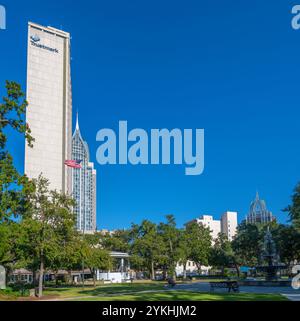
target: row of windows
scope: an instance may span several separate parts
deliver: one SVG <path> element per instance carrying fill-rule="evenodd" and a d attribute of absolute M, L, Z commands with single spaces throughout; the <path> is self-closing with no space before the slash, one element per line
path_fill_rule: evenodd
<path fill-rule="evenodd" d="M 93 177 L 92 173 L 91 168 L 88 167 L 88 150 L 86 145 L 81 139 L 78 134 L 73 138 L 72 145 L 72 159 L 82 159 L 82 170 L 73 170 L 73 195 L 77 203 L 74 211 L 77 217 L 77 228 L 82 230 L 84 226 L 86 230 L 90 230 L 94 228 L 93 225 L 95 213 L 94 203 L 95 195 L 94 196 L 95 190 Z"/>

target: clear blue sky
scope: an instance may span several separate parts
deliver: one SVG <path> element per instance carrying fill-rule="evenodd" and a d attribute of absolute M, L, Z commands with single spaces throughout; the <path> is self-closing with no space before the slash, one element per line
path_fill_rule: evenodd
<path fill-rule="evenodd" d="M 238 210 L 240 220 L 244 218 L 257 189 L 280 221 L 286 221 L 287 215 L 281 211 L 289 202 L 293 188 L 300 179 L 300 107 L 300 32 L 291 28 L 291 8 L 295 1 L 254 0 L 250 1 L 156 1 L 124 0 L 78 2 L 61 0 L 43 1 L 1 1 L 7 8 L 7 31 L 0 30 L 0 97 L 4 94 L 4 79 L 19 81 L 25 89 L 26 71 L 26 45 L 27 25 L 29 21 L 64 29 L 72 34 L 72 59 L 73 111 L 79 110 L 81 133 L 89 144 L 92 161 L 96 161 L 96 150 L 99 145 L 95 138 L 98 130 L 105 127 L 117 129 L 118 120 L 127 120 L 130 128 L 140 127 L 148 130 L 152 128 L 205 128 L 205 170 L 202 176 L 185 176 L 183 167 L 171 166 L 101 166 L 97 164 L 97 218 L 98 228 L 122 228 L 145 219 L 160 221 L 164 215 L 172 213 L 176 216 L 179 225 L 202 214 L 212 214 L 217 218 L 226 210 Z M 24 146 L 23 138 L 10 134 L 10 142 L 17 167 L 23 172 Z"/>

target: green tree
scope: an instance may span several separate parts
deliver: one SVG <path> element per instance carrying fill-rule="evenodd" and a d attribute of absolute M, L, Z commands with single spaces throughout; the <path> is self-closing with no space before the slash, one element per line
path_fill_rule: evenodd
<path fill-rule="evenodd" d="M 288 212 L 292 223 L 299 232 L 300 232 L 300 183 L 298 183 L 294 190 L 294 194 L 292 196 L 292 204 L 286 207 L 283 211 Z"/>
<path fill-rule="evenodd" d="M 179 246 L 178 250 L 179 254 L 179 263 L 183 265 L 183 278 L 186 279 L 186 271 L 187 263 L 191 256 L 192 250 L 191 246 L 190 245 L 190 236 L 187 229 L 183 229 L 179 231 L 180 235 L 179 236 Z"/>
<path fill-rule="evenodd" d="M 102 248 L 101 241 L 101 235 L 97 233 L 92 235 L 84 235 L 84 244 L 82 244 L 82 250 L 84 263 L 90 270 L 93 278 L 94 288 L 96 285 L 96 274 L 97 270 L 107 270 L 111 269 L 112 261 L 108 251 Z"/>
<path fill-rule="evenodd" d="M 189 259 L 195 262 L 199 271 L 201 270 L 201 265 L 208 265 L 209 261 L 209 256 L 211 247 L 212 239 L 211 234 L 209 228 L 204 227 L 203 225 L 196 222 L 191 222 L 186 225 L 186 233 L 188 238 L 188 242 L 190 250 Z"/>
<path fill-rule="evenodd" d="M 290 266 L 294 264 L 295 262 L 300 261 L 300 234 L 294 226 L 280 224 L 278 227 L 271 231 L 274 240 L 276 244 L 276 249 L 280 257 L 280 261 Z"/>
<path fill-rule="evenodd" d="M 158 233 L 157 229 L 157 225 L 145 219 L 140 225 L 134 224 L 132 225 L 130 234 L 131 234 L 132 243 L 130 252 L 133 257 L 131 261 L 133 266 L 135 265 L 142 270 L 143 266 L 149 273 L 151 279 L 155 279 L 155 268 L 157 264 L 161 262 L 164 245 L 163 239 Z"/>
<path fill-rule="evenodd" d="M 263 246 L 264 237 L 268 227 L 272 233 L 277 229 L 278 225 L 274 220 L 273 222 L 262 224 L 248 224 L 245 222 L 243 222 L 238 226 L 236 235 L 232 242 L 232 246 L 234 253 L 235 265 L 245 265 L 250 267 L 254 267 L 262 263 L 261 261 L 262 259 L 261 255 Z"/>
<path fill-rule="evenodd" d="M 68 279 L 69 283 L 72 279 L 71 270 L 79 267 L 79 258 L 81 258 L 80 247 L 83 246 L 83 241 L 81 236 L 79 232 L 75 231 L 72 226 L 68 226 L 68 230 L 63 234 L 59 235 L 60 243 L 55 247 L 52 250 L 46 258 L 45 266 L 49 269 L 54 272 L 56 287 L 58 284 L 58 278 L 57 278 L 59 270 L 65 270 L 69 272 Z M 30 265 L 31 269 L 35 271 L 38 267 L 39 262 L 34 262 Z"/>
<path fill-rule="evenodd" d="M 167 223 L 160 223 L 158 227 L 158 232 L 161 237 L 163 241 L 165 250 L 164 254 L 165 258 L 166 266 L 169 276 L 170 274 L 176 280 L 176 266 L 180 259 L 181 252 L 180 245 L 180 232 L 177 228 L 175 219 L 173 215 L 167 215 L 166 217 Z"/>
<path fill-rule="evenodd" d="M 221 233 L 219 233 L 217 238 L 211 250 L 210 258 L 209 260 L 211 265 L 222 269 L 222 275 L 224 275 L 225 269 L 226 268 L 231 267 L 236 264 L 235 263 L 234 253 L 230 242 L 225 234 Z M 239 272 L 237 268 L 237 270 L 239 276 Z"/>
<path fill-rule="evenodd" d="M 254 267 L 258 265 L 261 252 L 263 237 L 260 227 L 256 224 L 247 224 L 245 221 L 238 226 L 237 230 L 237 234 L 232 242 L 232 246 L 236 256 L 239 258 L 243 265 L 246 265 L 250 267 Z"/>
<path fill-rule="evenodd" d="M 57 192 L 49 190 L 49 181 L 40 175 L 38 179 L 32 179 L 32 191 L 27 196 L 31 206 L 23 216 L 21 223 L 22 234 L 20 243 L 27 257 L 32 257 L 34 268 L 38 268 L 34 264 L 38 264 L 39 274 L 39 279 L 38 296 L 42 297 L 44 270 L 52 262 L 61 250 L 61 246 L 73 235 L 75 219 L 72 209 L 74 202 L 69 196 Z"/>
<path fill-rule="evenodd" d="M 130 248 L 130 240 L 131 238 L 130 234 L 130 230 L 120 229 L 116 230 L 111 233 L 103 233 L 102 237 L 102 243 L 105 248 L 112 251 L 128 252 Z"/>
<path fill-rule="evenodd" d="M 23 253 L 20 249 L 18 242 L 19 242 L 19 237 L 21 233 L 20 224 L 12 220 L 8 220 L 0 223 L 0 265 L 3 265 L 6 269 L 8 275 L 13 269 L 22 267 L 27 264 L 27 258 L 23 254 Z"/>
<path fill-rule="evenodd" d="M 20 175 L 14 166 L 13 162 L 13 158 L 7 147 L 7 131 L 11 130 L 24 135 L 29 146 L 31 147 L 34 140 L 30 133 L 30 129 L 24 120 L 25 112 L 28 104 L 24 98 L 25 96 L 21 89 L 20 85 L 11 81 L 6 81 L 6 95 L 0 105 L 0 264 L 4 265 L 8 271 L 17 266 L 22 258 L 16 246 L 17 238 L 19 234 L 19 226 L 16 220 L 12 220 L 13 216 L 16 218 L 22 214 L 26 210 L 27 206 L 25 199 L 25 190 L 23 187 L 28 183 L 28 179 L 24 175 Z"/>
<path fill-rule="evenodd" d="M 7 141 L 7 130 L 13 130 L 20 134 L 24 134 L 28 145 L 31 147 L 34 140 L 29 127 L 25 122 L 24 117 L 28 104 L 24 97 L 25 97 L 20 85 L 14 82 L 6 81 L 7 96 L 3 97 L 3 101 L 0 105 L 0 224 L 4 220 L 10 219 L 12 215 L 16 216 L 22 214 L 26 210 L 25 195 L 22 186 L 28 182 L 24 175 L 20 175 L 14 166 L 12 156 L 6 147 Z"/>

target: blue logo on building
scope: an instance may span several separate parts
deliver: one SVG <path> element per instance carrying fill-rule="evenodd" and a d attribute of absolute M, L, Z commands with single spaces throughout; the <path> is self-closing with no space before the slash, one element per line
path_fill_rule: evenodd
<path fill-rule="evenodd" d="M 0 29 L 4 29 L 2 30 L 6 29 L 6 11 L 4 6 L 0 5 Z"/>
<path fill-rule="evenodd" d="M 40 41 L 40 37 L 38 35 L 34 35 L 30 37 L 33 42 L 37 42 Z"/>
<path fill-rule="evenodd" d="M 50 51 L 56 53 L 60 52 L 55 48 L 52 48 L 44 45 L 40 43 L 40 38 L 37 34 L 33 34 L 35 35 L 30 36 L 31 44 L 33 46 Z"/>

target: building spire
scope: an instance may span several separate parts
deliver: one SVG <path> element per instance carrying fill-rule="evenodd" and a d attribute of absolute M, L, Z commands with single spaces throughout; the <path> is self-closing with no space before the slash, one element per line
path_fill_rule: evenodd
<path fill-rule="evenodd" d="M 256 200 L 259 200 L 259 194 L 257 190 L 256 193 Z"/>
<path fill-rule="evenodd" d="M 73 137 L 77 134 L 79 134 L 81 136 L 80 132 L 79 123 L 78 111 L 77 109 L 76 116 L 76 124 L 75 129 L 73 133 Z"/>
<path fill-rule="evenodd" d="M 77 110 L 76 117 L 76 131 L 80 131 L 79 128 L 78 114 L 78 112 Z"/>

